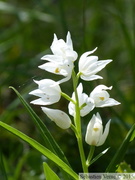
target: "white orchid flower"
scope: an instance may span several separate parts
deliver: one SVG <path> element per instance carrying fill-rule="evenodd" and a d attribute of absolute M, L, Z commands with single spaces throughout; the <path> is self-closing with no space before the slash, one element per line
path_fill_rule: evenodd
<path fill-rule="evenodd" d="M 54 38 L 53 42 L 51 46 L 51 49 L 53 53 L 53 55 L 46 55 L 41 58 L 43 60 L 47 60 L 48 62 L 44 64 L 39 66 L 39 68 L 40 68 L 47 71 L 58 75 L 62 75 L 66 77 L 62 81 L 58 82 L 61 83 L 67 81 L 71 78 L 72 70 L 74 66 L 73 62 L 76 60 L 78 55 L 77 54 L 73 49 L 73 47 L 70 32 L 68 32 L 66 40 L 66 42 L 62 39 L 60 39 L 58 40 L 56 35 L 54 33 Z"/>
<path fill-rule="evenodd" d="M 110 98 L 110 96 L 108 92 L 105 90 L 110 90 L 112 89 L 112 85 L 111 87 L 108 87 L 104 85 L 98 85 L 90 94 L 90 96 L 94 101 L 96 107 L 107 107 L 117 105 L 121 104 L 120 103 L 112 98 Z"/>
<path fill-rule="evenodd" d="M 54 33 L 54 38 L 53 42 L 51 46 L 51 49 L 54 55 L 57 55 L 63 57 L 63 59 L 69 59 L 70 61 L 74 61 L 76 60 L 78 55 L 77 54 L 73 49 L 73 46 L 71 36 L 69 31 L 67 34 L 66 41 L 65 43 L 63 39 L 60 39 L 58 40 L 56 35 Z"/>
<path fill-rule="evenodd" d="M 106 65 L 112 61 L 111 59 L 107 60 L 102 60 L 98 61 L 98 56 L 87 56 L 95 52 L 97 48 L 94 49 L 94 50 L 87 52 L 86 52 L 83 54 L 82 55 L 80 58 L 79 63 L 79 72 L 81 79 L 88 81 L 91 81 L 97 79 L 104 79 L 100 76 L 95 74 L 97 73 L 103 69 Z"/>
<path fill-rule="evenodd" d="M 87 94 L 83 93 L 83 87 L 81 82 L 77 88 L 78 97 L 80 110 L 80 115 L 83 117 L 88 114 L 88 113 L 94 109 L 94 103 L 93 99 L 89 98 Z M 69 112 L 70 115 L 74 116 L 75 114 L 75 106 L 71 101 L 68 106 Z M 75 93 L 72 94 L 72 98 L 75 102 Z"/>
<path fill-rule="evenodd" d="M 60 83 L 68 81 L 71 77 L 72 73 L 72 70 L 74 66 L 72 61 L 68 60 L 65 60 L 65 61 L 57 63 L 58 62 L 48 62 L 40 66 L 38 66 L 42 69 L 47 71 L 58 75 L 62 75 L 66 77 L 61 80 L 59 81 L 58 82 L 59 85 Z"/>
<path fill-rule="evenodd" d="M 50 79 L 42 79 L 44 80 L 36 81 L 34 82 L 38 84 L 38 89 L 32 91 L 28 94 L 31 94 L 40 97 L 36 100 L 30 102 L 33 104 L 40 105 L 49 105 L 55 103 L 59 101 L 61 97 L 61 89 L 59 85 L 57 84 L 56 83 L 56 82 Z"/>
<path fill-rule="evenodd" d="M 56 123 L 56 125 L 63 129 L 68 129 L 71 125 L 71 120 L 68 115 L 64 112 L 60 110 L 56 109 L 52 109 L 44 107 L 41 107 L 43 111 L 50 119 Z"/>
<path fill-rule="evenodd" d="M 95 113 L 92 118 L 89 122 L 87 127 L 85 139 L 86 143 L 88 143 L 90 145 L 97 146 L 101 146 L 105 141 L 108 135 L 109 131 L 110 124 L 111 120 L 109 120 L 105 127 L 104 132 L 103 131 L 102 120 L 98 112 L 95 116 Z"/>

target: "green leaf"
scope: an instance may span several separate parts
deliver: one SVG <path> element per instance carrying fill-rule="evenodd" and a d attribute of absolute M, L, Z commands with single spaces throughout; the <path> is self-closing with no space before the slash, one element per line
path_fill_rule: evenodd
<path fill-rule="evenodd" d="M 120 163 L 120 164 L 117 170 L 115 171 L 118 173 L 133 173 L 135 171 L 132 170 L 130 165 L 125 162 L 124 162 Z"/>
<path fill-rule="evenodd" d="M 127 135 L 121 145 L 112 159 L 106 170 L 106 172 L 115 172 L 119 163 L 121 162 L 125 154 L 131 139 L 133 133 L 135 129 L 135 124 L 134 124 L 129 131 Z"/>
<path fill-rule="evenodd" d="M 8 180 L 5 167 L 3 159 L 2 152 L 0 150 L 0 172 L 3 179 L 4 180 Z"/>
<path fill-rule="evenodd" d="M 90 165 L 92 164 L 105 154 L 110 148 L 108 148 L 106 149 L 100 153 L 95 157 L 91 160 Z"/>
<path fill-rule="evenodd" d="M 60 180 L 60 179 L 48 165 L 48 164 L 44 162 L 43 165 L 45 175 L 46 179 L 47 180 L 53 180 L 51 179 L 56 180 Z"/>
<path fill-rule="evenodd" d="M 134 140 L 135 136 L 135 130 L 134 130 L 130 139 L 130 142 Z"/>
<path fill-rule="evenodd" d="M 65 156 L 63 152 L 57 143 L 54 139 L 44 123 L 43 122 L 37 115 L 25 100 L 21 95 L 15 88 L 11 87 L 10 88 L 14 90 L 14 91 L 17 95 L 21 102 L 27 110 L 36 126 L 38 129 L 44 141 L 46 147 L 59 156 L 62 160 L 68 164 L 69 164 L 69 163 Z"/>
<path fill-rule="evenodd" d="M 20 176 L 22 171 L 23 166 L 27 158 L 28 154 L 26 153 L 20 157 L 19 161 L 16 166 L 13 179 L 15 180 L 19 179 Z"/>
<path fill-rule="evenodd" d="M 39 131 L 44 141 L 45 146 L 53 152 L 61 158 L 59 159 L 61 159 L 69 165 L 70 165 L 66 157 L 61 149 L 49 131 L 46 126 L 43 122 L 37 115 L 25 100 L 21 95 L 15 88 L 11 87 L 10 88 L 14 90 L 21 102 L 24 106 L 30 115 L 32 119 Z M 67 174 L 61 169 L 62 172 L 64 177 L 66 178 L 64 179 L 68 179 Z"/>
<path fill-rule="evenodd" d="M 48 149 L 39 143 L 35 140 L 26 135 L 18 130 L 0 121 L 0 126 L 9 131 L 10 132 L 23 140 L 28 143 L 37 150 L 45 156 L 52 161 L 58 166 L 61 168 L 76 180 L 78 180 L 78 176 L 68 165 L 52 152 Z"/>

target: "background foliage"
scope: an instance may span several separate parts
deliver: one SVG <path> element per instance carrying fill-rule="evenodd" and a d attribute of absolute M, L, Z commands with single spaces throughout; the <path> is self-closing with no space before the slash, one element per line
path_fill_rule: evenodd
<path fill-rule="evenodd" d="M 20 103 L 14 92 L 7 87 L 13 86 L 22 94 L 25 99 L 29 102 L 34 98 L 27 94 L 36 87 L 33 82 L 33 79 L 40 80 L 38 79 L 48 78 L 59 79 L 57 77 L 39 69 L 38 65 L 42 64 L 41 57 L 45 54 L 50 53 L 50 46 L 55 32 L 59 38 L 65 39 L 68 30 L 71 32 L 74 48 L 80 56 L 83 52 L 99 47 L 95 54 L 99 56 L 99 59 L 113 59 L 113 62 L 106 67 L 101 73 L 105 79 L 87 83 L 84 82 L 85 90 L 88 94 L 97 84 L 104 84 L 108 86 L 113 85 L 113 89 L 110 93 L 112 97 L 121 102 L 121 105 L 113 108 L 96 109 L 95 112 L 99 111 L 105 123 L 111 118 L 112 119 L 110 132 L 107 140 L 104 146 L 96 149 L 96 155 L 107 147 L 111 147 L 107 154 L 94 164 L 93 163 L 91 171 L 98 172 L 103 172 L 131 126 L 134 122 L 135 118 L 135 39 L 135 0 L 116 0 L 112 1 L 86 0 L 29 0 L 25 1 L 13 0 L 4 0 L 0 2 L 0 119 L 41 142 L 41 138 L 27 113 Z M 26 144 L 0 128 L 0 177 L 4 178 L 2 167 L 3 162 L 5 165 L 5 169 L 8 175 L 9 179 L 13 180 L 22 179 L 29 180 L 44 179 L 43 173 L 42 162 L 46 159 Z M 81 171 L 79 155 L 75 138 L 70 130 L 64 131 L 55 126 L 42 112 L 39 106 L 32 106 L 45 123 L 67 156 L 77 173 Z M 133 157 L 135 157 L 135 142 L 132 141 L 124 159 L 126 163 L 118 169 L 126 168 L 122 170 L 131 169 L 135 170 L 135 162 Z M 62 85 L 62 90 L 71 95 L 72 91 L 72 85 L 70 81 Z M 67 112 L 67 103 L 63 98 L 61 101 L 54 106 Z M 87 124 L 92 114 L 82 119 L 84 136 Z M 59 170 L 52 164 L 53 169 L 57 172 Z M 88 147 L 85 143 L 85 149 L 88 153 Z M 129 166 L 125 165 L 127 163 Z"/>

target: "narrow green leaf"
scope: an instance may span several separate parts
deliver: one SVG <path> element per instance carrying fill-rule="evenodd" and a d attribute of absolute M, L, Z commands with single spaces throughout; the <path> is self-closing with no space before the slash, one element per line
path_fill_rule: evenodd
<path fill-rule="evenodd" d="M 46 180 L 60 180 L 60 179 L 48 165 L 48 164 L 44 162 L 43 165 L 45 176 Z"/>
<path fill-rule="evenodd" d="M 78 180 L 78 176 L 68 165 L 52 152 L 48 149 L 33 139 L 16 129 L 0 121 L 0 126 L 7 130 L 13 134 L 20 138 L 28 143 L 37 150 L 49 159 L 55 163 L 56 163 L 56 165 L 63 169 L 66 172 L 76 180 Z"/>
<path fill-rule="evenodd" d="M 0 150 L 0 171 L 1 169 L 0 173 L 1 171 L 1 175 L 3 179 L 4 180 L 8 180 L 5 167 L 4 164 L 2 153 Z"/>
<path fill-rule="evenodd" d="M 52 151 L 55 152 L 53 147 L 52 146 L 51 142 L 50 141 L 51 137 L 52 138 L 47 128 L 42 121 L 33 110 L 24 99 L 16 89 L 12 87 L 8 87 L 10 88 L 14 90 L 14 91 L 17 95 L 21 102 L 27 110 L 30 115 L 31 116 L 33 121 L 41 134 L 42 138 L 43 138 L 44 142 L 47 147 L 48 148 Z"/>
<path fill-rule="evenodd" d="M 134 130 L 130 139 L 130 142 L 134 140 L 135 136 L 135 130 Z"/>
<path fill-rule="evenodd" d="M 135 129 L 135 124 L 134 124 L 129 131 L 127 135 L 121 145 L 112 159 L 109 165 L 106 170 L 106 172 L 115 172 L 117 168 L 117 166 L 122 160 L 125 154 L 127 149 L 130 142 L 130 140 Z"/>
<path fill-rule="evenodd" d="M 105 154 L 109 149 L 108 147 L 107 149 L 106 149 L 100 153 L 95 157 L 91 160 L 90 165 L 92 164 Z"/>
<path fill-rule="evenodd" d="M 38 129 L 42 137 L 47 148 L 49 149 L 60 157 L 60 159 L 61 159 L 68 164 L 69 164 L 69 163 L 65 156 L 63 152 L 49 131 L 46 126 L 43 122 L 33 110 L 21 95 L 15 88 L 11 87 L 10 88 L 14 90 L 14 91 L 17 95 L 21 102 L 27 110 L 36 126 Z"/>
<path fill-rule="evenodd" d="M 28 155 L 29 154 L 23 154 L 25 155 L 21 156 L 19 161 L 16 166 L 13 179 L 16 180 L 18 180 L 21 174 L 22 168 L 25 162 Z"/>

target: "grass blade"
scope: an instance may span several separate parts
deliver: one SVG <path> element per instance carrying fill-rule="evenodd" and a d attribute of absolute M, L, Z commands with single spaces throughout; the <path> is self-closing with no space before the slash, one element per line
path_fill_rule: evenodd
<path fill-rule="evenodd" d="M 1 172 L 0 170 L 1 173 L 1 177 L 2 175 L 3 180 L 8 180 L 5 168 L 2 155 L 2 152 L 0 150 L 0 166 Z"/>
<path fill-rule="evenodd" d="M 26 135 L 18 130 L 0 121 L 0 126 L 7 130 L 13 134 L 20 138 L 29 144 L 45 156 L 52 161 L 58 166 L 61 168 L 72 177 L 76 180 L 78 180 L 78 176 L 68 165 L 52 152 L 48 149 L 39 143 L 35 140 Z"/>

